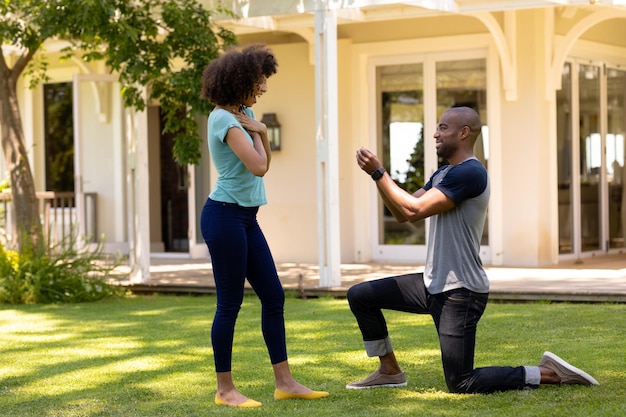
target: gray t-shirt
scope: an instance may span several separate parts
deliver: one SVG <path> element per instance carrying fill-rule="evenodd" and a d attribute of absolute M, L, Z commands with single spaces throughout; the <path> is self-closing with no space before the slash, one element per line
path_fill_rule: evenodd
<path fill-rule="evenodd" d="M 474 157 L 454 166 L 446 165 L 437 170 L 423 188 L 427 190 L 434 186 L 455 202 L 455 208 L 431 217 L 427 250 L 427 256 L 424 274 L 424 281 L 429 293 L 436 294 L 459 288 L 466 288 L 477 293 L 487 293 L 489 289 L 489 281 L 483 268 L 480 256 L 480 244 L 486 217 L 490 192 L 488 175 L 483 165 Z"/>

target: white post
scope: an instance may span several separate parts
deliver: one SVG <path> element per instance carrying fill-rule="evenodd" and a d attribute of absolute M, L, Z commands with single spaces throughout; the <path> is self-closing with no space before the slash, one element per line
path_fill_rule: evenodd
<path fill-rule="evenodd" d="M 82 108 L 80 96 L 80 83 L 81 79 L 79 74 L 75 74 L 73 78 L 72 90 L 73 100 L 72 99 L 73 107 L 74 141 L 74 193 L 76 213 L 76 228 L 78 249 L 83 249 L 85 242 L 85 233 L 86 227 L 84 222 L 85 218 L 84 193 L 83 187 L 82 138 Z"/>
<path fill-rule="evenodd" d="M 150 280 L 150 231 L 149 188 L 148 147 L 148 125 L 147 110 L 137 112 L 132 110 L 128 112 L 127 133 L 129 153 L 128 157 L 129 211 L 129 226 L 130 262 L 131 266 L 130 281 L 134 283 L 143 283 Z"/>
<path fill-rule="evenodd" d="M 341 282 L 340 257 L 339 207 L 339 197 L 338 186 L 339 182 L 338 165 L 338 113 L 337 80 L 337 29 L 336 12 L 323 6 L 315 14 L 315 75 L 317 143 L 318 220 L 320 281 L 320 287 L 340 286 Z"/>

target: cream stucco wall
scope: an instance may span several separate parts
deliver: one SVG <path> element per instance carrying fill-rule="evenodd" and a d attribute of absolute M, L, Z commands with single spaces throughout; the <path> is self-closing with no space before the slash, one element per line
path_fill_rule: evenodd
<path fill-rule="evenodd" d="M 316 130 L 314 88 L 314 68 L 309 61 L 309 53 L 308 44 L 302 43 L 272 46 L 279 64 L 278 72 L 268 80 L 268 92 L 261 97 L 253 109 L 257 118 L 261 118 L 263 113 L 276 113 L 278 119 L 281 124 L 282 150 L 273 152 L 270 171 L 265 175 L 265 181 L 268 204 L 260 209 L 259 218 L 260 225 L 265 232 L 276 261 L 317 262 L 316 145 Z"/>
<path fill-rule="evenodd" d="M 126 218 L 123 203 L 126 177 L 123 171 L 125 167 L 121 160 L 125 158 L 126 154 L 121 133 L 120 116 L 116 114 L 109 114 L 108 120 L 102 121 L 96 109 L 95 90 L 90 86 L 91 82 L 80 82 L 80 96 L 81 106 L 83 110 L 80 122 L 82 127 L 83 188 L 85 193 L 92 192 L 97 193 L 97 225 L 98 237 L 103 236 L 106 243 L 122 243 L 126 238 L 123 227 Z M 113 86 L 109 84 L 104 84 L 100 92 L 102 100 L 112 100 Z"/>
<path fill-rule="evenodd" d="M 558 243 L 551 224 L 557 221 L 551 209 L 556 192 L 555 165 L 555 133 L 550 131 L 550 116 L 556 104 L 545 99 L 546 71 L 546 36 L 543 13 L 539 11 L 525 11 L 517 13 L 517 61 L 518 89 L 517 100 L 512 101 L 502 100 L 501 118 L 502 130 L 502 177 L 504 181 L 502 199 L 503 221 L 501 231 L 505 248 L 503 255 L 504 264 L 535 265 L 551 261 L 551 248 Z"/>

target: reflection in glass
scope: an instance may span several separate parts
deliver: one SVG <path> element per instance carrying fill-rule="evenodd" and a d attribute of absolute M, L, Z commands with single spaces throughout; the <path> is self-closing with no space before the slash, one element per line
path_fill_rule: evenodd
<path fill-rule="evenodd" d="M 624 209 L 626 198 L 623 188 L 626 175 L 625 161 L 626 79 L 626 72 L 610 68 L 602 72 L 602 66 L 567 63 L 562 70 L 562 90 L 557 92 L 557 136 L 558 170 L 559 234 L 559 254 L 590 252 L 624 248 L 626 216 Z M 574 91 L 578 91 L 578 114 L 573 113 L 573 101 Z M 577 127 L 571 123 L 578 123 L 578 137 L 574 139 L 572 131 Z M 580 178 L 574 178 L 572 169 L 579 169 Z M 574 84 L 571 77 L 576 72 L 579 83 Z M 606 95 L 605 106 L 601 106 L 600 99 Z M 573 198 L 577 189 L 581 194 Z M 601 79 L 606 80 L 605 88 Z"/>
<path fill-rule="evenodd" d="M 395 182 L 409 193 L 413 193 L 424 185 L 423 110 L 423 77 L 422 64 L 384 66 L 377 68 L 377 78 L 380 94 L 380 122 L 383 164 Z M 399 244 L 425 244 L 424 222 L 408 223 L 399 224 L 381 203 L 382 217 L 379 222 L 382 230 L 379 243 L 388 245 Z"/>
<path fill-rule="evenodd" d="M 607 72 L 607 127 L 606 150 L 606 171 L 609 190 L 608 189 L 609 249 L 625 247 L 624 239 L 625 235 L 626 213 L 624 209 L 626 205 L 626 197 L 623 186 L 626 174 L 625 161 L 625 130 L 626 108 L 624 104 L 626 96 L 626 72 L 610 68 Z"/>
<path fill-rule="evenodd" d="M 476 142 L 474 151 L 476 156 L 486 168 L 488 168 L 489 150 L 489 137 L 487 123 L 486 80 L 486 61 L 482 59 L 475 59 L 471 60 L 445 61 L 436 63 L 437 105 L 437 119 L 449 108 L 465 106 L 472 108 L 477 111 L 483 124 L 482 133 Z M 488 220 L 486 220 L 481 245 L 487 246 L 489 242 Z M 447 161 L 439 160 L 439 166 L 444 165 Z"/>
<path fill-rule="evenodd" d="M 602 160 L 602 142 L 600 132 L 600 122 L 599 118 L 600 106 L 600 67 L 591 65 L 579 65 L 579 100 L 580 114 L 579 118 L 580 128 L 580 172 L 581 218 L 581 248 L 583 252 L 601 249 L 600 232 L 600 203 L 601 199 L 600 186 L 600 172 Z"/>
<path fill-rule="evenodd" d="M 557 91 L 557 146 L 558 166 L 557 170 L 558 178 L 558 190 L 559 240 L 559 254 L 572 253 L 573 249 L 572 232 L 573 227 L 572 204 L 572 172 L 571 168 L 572 152 L 572 131 L 571 108 L 572 104 L 571 91 L 572 87 L 571 82 L 571 63 L 566 63 L 563 68 L 562 75 L 562 89 Z"/>
<path fill-rule="evenodd" d="M 423 64 L 417 63 L 383 66 L 377 67 L 377 82 L 379 94 L 379 135 L 382 148 L 383 164 L 397 184 L 411 194 L 422 187 L 429 178 L 425 178 L 424 133 L 424 93 Z M 483 133 L 477 142 L 475 152 L 478 159 L 487 167 L 489 155 L 486 104 L 486 59 L 474 59 L 472 60 L 442 61 L 436 64 L 437 109 L 437 119 L 447 109 L 454 106 L 468 106 L 474 108 L 479 114 L 484 124 Z M 380 244 L 391 245 L 425 245 L 425 222 L 407 223 L 398 224 L 381 202 L 380 234 Z M 488 245 L 488 230 L 486 226 L 481 245 Z M 426 135 L 431 138 L 433 131 Z"/>
<path fill-rule="evenodd" d="M 74 192 L 74 139 L 73 116 L 73 104 L 72 83 L 59 83 L 45 84 L 43 88 L 44 96 L 45 157 L 46 164 L 45 171 L 45 185 L 47 191 L 68 192 Z"/>

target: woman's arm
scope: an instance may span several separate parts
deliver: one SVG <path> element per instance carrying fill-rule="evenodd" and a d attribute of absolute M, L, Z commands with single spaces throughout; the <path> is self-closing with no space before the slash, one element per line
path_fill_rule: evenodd
<path fill-rule="evenodd" d="M 265 175 L 269 167 L 268 155 L 266 152 L 266 148 L 263 142 L 261 135 L 257 133 L 252 134 L 253 143 L 251 147 L 248 137 L 242 130 L 236 127 L 232 127 L 228 130 L 225 141 L 232 150 L 243 163 L 250 172 L 256 176 L 261 177 Z"/>
<path fill-rule="evenodd" d="M 243 113 L 237 113 L 236 116 L 241 125 L 248 131 L 254 140 L 256 135 L 258 135 L 258 137 L 262 143 L 267 157 L 267 166 L 266 171 L 269 170 L 270 163 L 271 159 L 271 150 L 267 133 L 267 128 L 265 124 Z"/>

